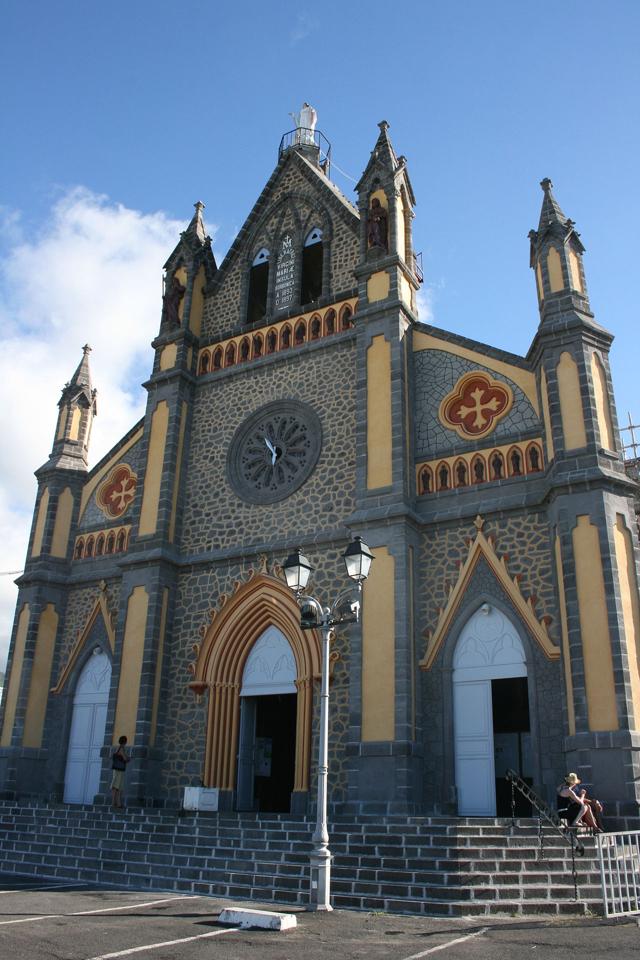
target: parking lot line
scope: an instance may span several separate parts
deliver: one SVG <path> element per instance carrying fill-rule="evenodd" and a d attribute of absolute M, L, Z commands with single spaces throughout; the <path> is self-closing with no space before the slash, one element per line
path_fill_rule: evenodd
<path fill-rule="evenodd" d="M 420 960 L 418 959 L 448 948 L 452 946 L 476 937 L 483 935 L 490 928 L 486 927 L 462 937 L 456 938 L 443 944 L 438 945 L 427 949 L 419 953 L 404 958 L 404 960 Z M 101 958 L 95 958 L 95 960 L 101 960 Z"/>
<path fill-rule="evenodd" d="M 197 896 L 183 896 L 160 899 L 152 901 L 122 905 L 98 909 L 72 912 L 73 913 L 45 915 L 40 915 L 32 917 L 16 919 L 12 920 L 0 921 L 0 925 L 7 925 L 32 922 L 50 919 L 55 919 L 68 917 L 83 916 L 114 912 L 139 908 L 146 907 L 178 900 L 189 900 L 200 899 L 203 897 Z"/>
<path fill-rule="evenodd" d="M 236 932 L 241 928 L 237 927 L 231 927 L 202 934 L 174 940 L 154 943 L 140 946 L 106 954 L 91 958 L 88 960 L 113 960 L 117 958 L 128 956 L 132 954 L 161 948 L 175 946 L 194 941 L 213 937 L 232 932 Z"/>

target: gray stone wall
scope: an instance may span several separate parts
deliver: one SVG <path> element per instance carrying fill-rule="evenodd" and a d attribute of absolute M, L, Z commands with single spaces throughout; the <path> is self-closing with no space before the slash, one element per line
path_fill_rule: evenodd
<path fill-rule="evenodd" d="M 275 235 L 288 230 L 297 233 L 305 224 L 310 230 L 314 225 L 314 214 L 320 214 L 329 221 L 328 228 L 332 235 L 330 246 L 330 289 L 334 294 L 351 290 L 355 284 L 353 273 L 359 254 L 359 238 L 352 225 L 334 209 L 329 213 L 326 207 L 327 199 L 324 195 L 320 184 L 313 184 L 296 162 L 288 165 L 269 196 L 269 207 L 265 217 L 257 225 L 259 229 L 251 236 L 251 248 L 241 251 L 225 266 L 225 275 L 219 288 L 205 300 L 201 338 L 203 343 L 218 339 L 245 322 L 243 307 L 245 300 L 245 287 L 252 256 L 263 246 L 270 250 L 272 271 L 275 267 L 276 250 L 274 244 Z M 295 200 L 283 210 L 281 200 L 289 193 L 295 193 Z M 297 253 L 301 256 L 301 246 Z"/>
<path fill-rule="evenodd" d="M 201 378 L 194 402 L 180 548 L 189 555 L 215 550 L 242 551 L 246 543 L 285 538 L 295 541 L 340 525 L 354 508 L 355 422 L 353 361 L 354 339 L 348 335 L 340 340 L 324 341 L 298 348 L 285 357 L 281 354 L 255 362 L 250 370 L 246 365 Z M 236 430 L 251 413 L 274 399 L 297 399 L 311 405 L 319 416 L 322 426 L 322 447 L 317 465 L 308 480 L 284 501 L 268 506 L 243 502 L 231 489 L 226 476 L 227 452 Z"/>
<path fill-rule="evenodd" d="M 92 584 L 78 586 L 70 588 L 67 601 L 64 622 L 58 636 L 56 647 L 56 657 L 54 663 L 54 675 L 51 683 L 57 682 L 58 676 L 65 666 L 77 641 L 79 635 L 84 629 L 88 619 L 100 595 L 99 580 Z M 107 586 L 107 603 L 110 611 L 116 619 L 119 604 L 121 583 L 119 579 L 108 581 Z"/>

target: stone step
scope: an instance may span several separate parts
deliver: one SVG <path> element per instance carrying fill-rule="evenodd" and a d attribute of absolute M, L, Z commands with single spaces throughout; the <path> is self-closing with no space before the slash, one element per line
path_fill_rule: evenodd
<path fill-rule="evenodd" d="M 305 905 L 308 901 L 310 840 L 314 825 L 309 818 L 236 814 L 181 816 L 172 811 L 126 811 L 121 814 L 104 807 L 25 806 L 0 803 L 0 856 L 6 871 L 142 889 L 168 890 Z M 329 825 L 333 857 L 332 888 L 335 906 L 449 916 L 498 913 L 579 913 L 600 903 L 599 874 L 595 864 L 593 841 L 587 840 L 585 858 L 577 858 L 580 904 L 574 903 L 570 852 L 561 836 L 545 831 L 542 860 L 536 821 L 523 821 L 514 829 L 510 821 L 439 818 L 372 818 L 358 822 L 343 820 Z"/>

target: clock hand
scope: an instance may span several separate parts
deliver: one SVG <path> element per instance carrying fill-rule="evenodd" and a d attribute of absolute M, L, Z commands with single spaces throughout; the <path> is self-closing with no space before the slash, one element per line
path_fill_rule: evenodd
<path fill-rule="evenodd" d="M 275 465 L 277 458 L 277 453 L 276 449 L 270 440 L 265 436 L 265 443 L 270 451 L 271 453 L 271 460 L 272 466 L 276 466 Z"/>

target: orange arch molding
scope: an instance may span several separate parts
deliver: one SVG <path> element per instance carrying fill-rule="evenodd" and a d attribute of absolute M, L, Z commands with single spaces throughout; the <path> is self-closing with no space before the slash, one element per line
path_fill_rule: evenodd
<path fill-rule="evenodd" d="M 313 691 L 313 681 L 321 673 L 321 654 L 320 641 L 316 631 L 302 631 L 300 625 L 300 611 L 292 593 L 281 580 L 262 573 L 254 576 L 234 593 L 214 615 L 200 646 L 196 646 L 197 660 L 192 666 L 194 677 L 190 685 L 196 694 L 209 690 L 209 697 L 204 776 L 204 785 L 232 791 L 235 787 L 240 709 L 240 692 L 244 667 L 252 646 L 264 631 L 272 625 L 280 629 L 290 643 L 296 661 L 297 715 L 294 791 L 308 791 Z"/>

